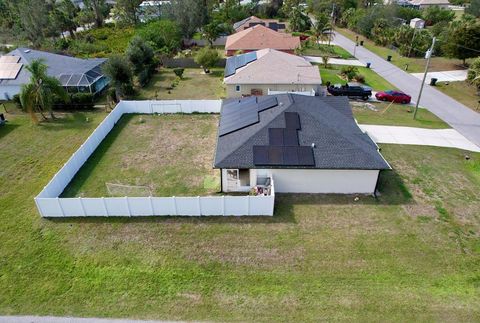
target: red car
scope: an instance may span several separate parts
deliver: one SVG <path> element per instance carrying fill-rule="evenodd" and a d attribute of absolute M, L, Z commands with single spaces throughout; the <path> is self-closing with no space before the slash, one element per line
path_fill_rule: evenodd
<path fill-rule="evenodd" d="M 375 97 L 380 101 L 388 101 L 392 102 L 405 104 L 410 103 L 412 97 L 402 92 L 391 90 L 387 90 L 389 91 L 376 92 Z"/>

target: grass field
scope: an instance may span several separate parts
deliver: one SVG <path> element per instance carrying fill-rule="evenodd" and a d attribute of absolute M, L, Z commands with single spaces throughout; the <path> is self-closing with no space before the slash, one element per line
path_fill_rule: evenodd
<path fill-rule="evenodd" d="M 212 169 L 218 119 L 218 115 L 195 115 L 129 115 L 123 116 L 116 126 L 83 167 L 64 192 L 65 197 L 83 196 L 88 197 L 117 196 L 188 196 L 209 195 L 217 193 L 220 187 L 219 171 Z"/>
<path fill-rule="evenodd" d="M 361 124 L 370 124 L 387 125 L 404 126 L 437 129 L 442 129 L 449 128 L 451 127 L 426 109 L 419 109 L 417 113 L 416 119 L 413 119 L 413 107 L 407 105 L 384 103 L 386 102 L 376 103 L 352 102 L 352 109 L 355 119 Z"/>
<path fill-rule="evenodd" d="M 386 59 L 388 55 L 392 55 L 392 61 L 390 62 L 400 68 L 405 69 L 405 65 L 408 64 L 408 72 L 413 73 L 424 72 L 426 61 L 423 57 L 415 58 L 403 57 L 397 52 L 391 49 L 377 45 L 372 41 L 350 30 L 342 28 L 336 28 L 336 31 L 354 41 L 357 35 L 359 37 L 359 41 L 364 40 L 364 47 L 381 57 Z M 429 71 L 442 71 L 462 69 L 462 60 L 452 59 L 441 57 L 432 57 L 430 65 Z"/>
<path fill-rule="evenodd" d="M 345 59 L 353 58 L 353 55 L 352 55 L 347 51 L 341 47 L 336 45 L 331 45 L 328 49 L 328 45 L 323 45 L 316 48 L 314 47 L 305 48 L 302 53 L 302 55 L 307 56 L 314 56 L 331 55 L 332 57 L 336 57 L 340 58 Z"/>
<path fill-rule="evenodd" d="M 480 112 L 480 97 L 477 93 L 477 89 L 473 86 L 464 81 L 458 82 L 450 82 L 446 83 L 442 82 L 437 83 L 436 88 L 446 94 L 473 110 L 479 112 Z"/>
<path fill-rule="evenodd" d="M 32 199 L 102 120 L 105 113 L 64 114 L 58 121 L 32 126 L 27 116 L 7 114 L 9 125 L 0 128 L 0 291 L 0 313 L 181 320 L 238 321 L 356 321 L 457 321 L 480 321 L 480 213 L 480 154 L 470 153 L 470 160 L 464 159 L 465 151 L 428 147 L 381 145 L 382 152 L 395 170 L 381 176 L 379 198 L 362 197 L 356 202 L 353 196 L 276 196 L 276 215 L 271 218 L 115 218 L 49 220 L 40 218 Z"/>
<path fill-rule="evenodd" d="M 168 89 L 176 77 L 172 69 L 163 68 L 155 74 L 150 82 L 145 88 L 141 89 L 135 99 L 215 99 L 224 98 L 226 94 L 223 82 L 223 69 L 219 68 L 213 68 L 209 74 L 205 74 L 201 68 L 188 68 L 184 70 L 183 78 L 176 87 L 169 91 Z"/>
<path fill-rule="evenodd" d="M 370 69 L 365 67 L 358 67 L 358 73 L 365 76 L 365 85 L 370 86 L 373 90 L 380 91 L 392 89 L 397 89 L 386 80 Z M 319 65 L 320 74 L 322 79 L 322 83 L 325 84 L 329 81 L 332 84 L 344 84 L 346 81 L 339 77 L 342 66 L 338 65 L 330 65 L 327 70 L 323 65 Z"/>

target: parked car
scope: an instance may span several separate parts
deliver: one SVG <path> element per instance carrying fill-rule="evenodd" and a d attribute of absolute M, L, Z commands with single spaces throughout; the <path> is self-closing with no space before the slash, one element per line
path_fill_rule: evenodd
<path fill-rule="evenodd" d="M 366 101 L 372 94 L 372 90 L 370 87 L 359 84 L 353 83 L 348 83 L 344 85 L 328 85 L 327 90 L 331 95 L 336 96 L 347 96 L 350 98 L 361 98 Z"/>
<path fill-rule="evenodd" d="M 375 96 L 378 100 L 383 101 L 388 101 L 398 103 L 407 104 L 411 102 L 411 96 L 399 91 L 389 90 L 387 91 L 377 92 Z"/>

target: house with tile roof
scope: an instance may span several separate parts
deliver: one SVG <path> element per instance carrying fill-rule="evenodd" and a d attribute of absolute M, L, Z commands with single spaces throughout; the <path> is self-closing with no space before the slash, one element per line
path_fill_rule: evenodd
<path fill-rule="evenodd" d="M 223 192 L 241 192 L 268 186 L 272 178 L 275 183 L 275 191 L 279 193 L 310 193 L 371 194 L 375 193 L 380 171 L 392 169 L 369 136 L 360 129 L 354 119 L 347 97 L 324 97 L 289 94 L 225 100 L 222 105 L 214 162 L 214 168 L 221 169 L 221 186 Z"/>
<path fill-rule="evenodd" d="M 285 33 L 280 33 L 261 25 L 255 25 L 255 26 L 233 34 L 227 37 L 225 48 L 227 56 L 232 56 L 238 53 L 238 52 L 245 53 L 262 49 L 270 48 L 293 54 L 295 49 L 300 45 L 300 37 L 295 37 Z"/>
<path fill-rule="evenodd" d="M 102 71 L 102 66 L 107 60 L 102 58 L 83 59 L 25 48 L 17 48 L 9 53 L 0 57 L 0 100 L 9 100 L 16 94 L 20 93 L 22 85 L 29 83 L 30 77 L 30 72 L 24 67 L 30 64 L 34 60 L 42 60 L 47 66 L 47 74 L 58 79 L 63 87 L 70 93 L 90 93 L 94 94 L 100 92 L 108 85 L 109 81 Z M 18 69 L 14 75 L 2 75 L 1 73 L 3 66 L 13 66 L 10 64 L 16 64 Z M 2 60 L 8 60 L 9 63 L 1 63 Z"/>
<path fill-rule="evenodd" d="M 227 98 L 231 98 L 252 95 L 263 95 L 280 92 L 302 92 L 314 95 L 319 92 L 322 81 L 320 75 L 318 67 L 313 65 L 302 57 L 286 53 L 273 49 L 264 49 L 253 52 L 232 56 L 227 58 L 224 76 L 224 82 L 226 86 L 227 94 Z"/>
<path fill-rule="evenodd" d="M 448 0 L 410 0 L 410 4 L 420 9 L 424 9 L 429 7 L 436 6 L 447 9 L 451 4 Z"/>
<path fill-rule="evenodd" d="M 276 19 L 265 19 L 259 18 L 255 16 L 251 16 L 235 23 L 234 22 L 233 28 L 235 32 L 239 32 L 252 27 L 256 25 L 262 25 L 271 29 L 275 31 L 282 32 L 286 32 L 287 24 Z"/>

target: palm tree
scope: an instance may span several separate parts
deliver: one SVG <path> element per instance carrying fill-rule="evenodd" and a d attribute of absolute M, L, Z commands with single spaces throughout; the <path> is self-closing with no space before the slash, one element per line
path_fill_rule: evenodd
<path fill-rule="evenodd" d="M 39 112 L 45 121 L 47 119 L 43 113 L 43 112 L 48 111 L 53 120 L 55 117 L 52 110 L 54 99 L 54 94 L 66 101 L 68 100 L 68 96 L 58 79 L 47 75 L 47 67 L 42 60 L 33 60 L 30 64 L 25 67 L 31 74 L 29 83 L 22 85 L 20 95 L 20 101 L 22 106 L 31 116 L 33 123 L 39 123 L 35 113 Z"/>
<path fill-rule="evenodd" d="M 330 31 L 332 26 L 330 20 L 330 18 L 324 13 L 319 13 L 315 18 L 315 22 L 312 27 L 313 37 L 314 35 L 315 42 L 321 41 L 330 40 Z"/>

